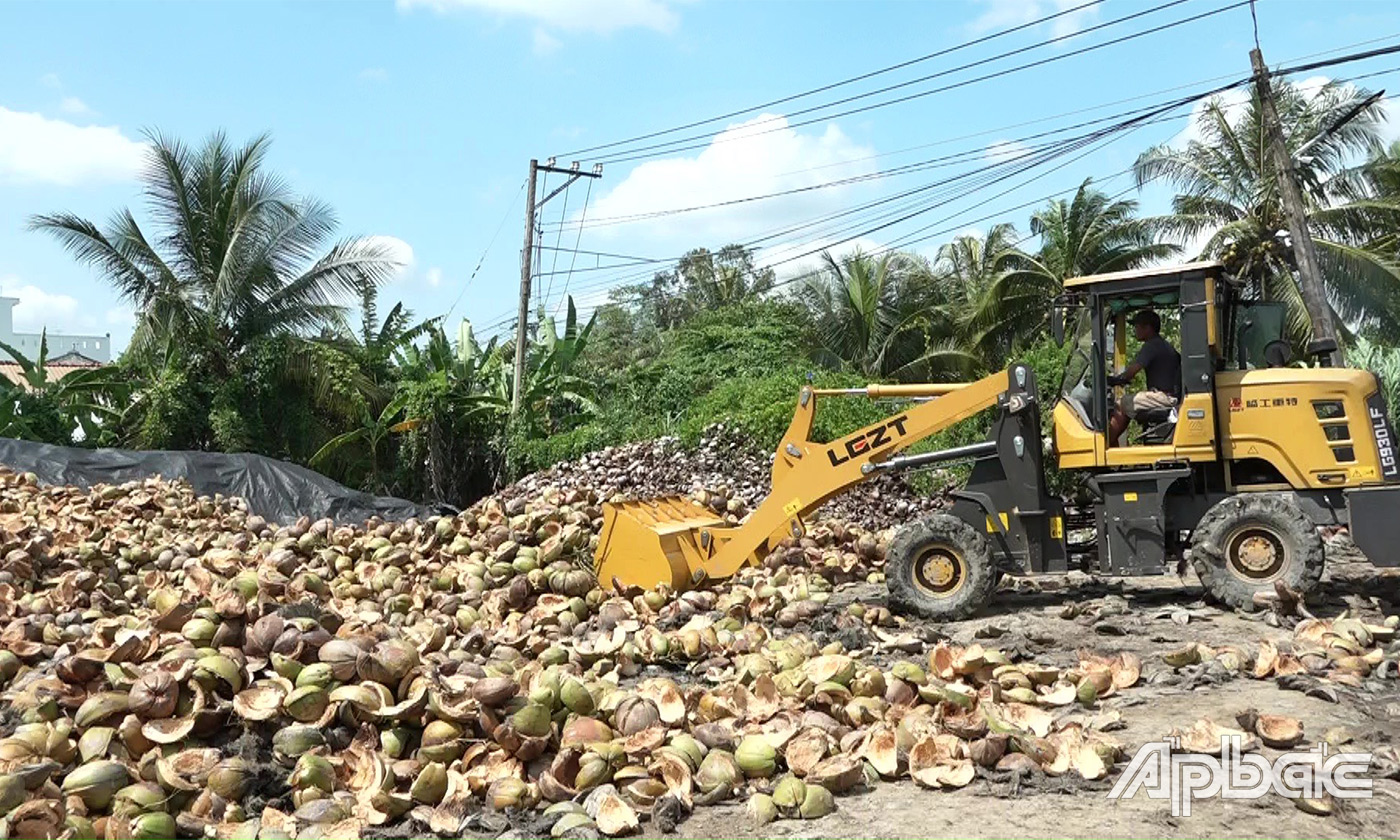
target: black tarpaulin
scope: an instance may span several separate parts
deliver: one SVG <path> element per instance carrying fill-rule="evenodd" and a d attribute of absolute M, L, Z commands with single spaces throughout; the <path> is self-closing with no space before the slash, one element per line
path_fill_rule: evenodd
<path fill-rule="evenodd" d="M 117 484 L 158 475 L 166 479 L 185 479 L 199 494 L 237 496 L 247 500 L 250 511 L 272 521 L 287 525 L 304 515 L 316 519 L 329 517 L 339 523 L 359 524 L 372 516 L 396 520 L 427 515 L 428 510 L 403 499 L 375 496 L 346 487 L 310 469 L 261 455 L 197 452 L 70 448 L 0 437 L 0 464 L 20 472 L 34 472 L 42 483 L 86 487 L 102 483 Z"/>

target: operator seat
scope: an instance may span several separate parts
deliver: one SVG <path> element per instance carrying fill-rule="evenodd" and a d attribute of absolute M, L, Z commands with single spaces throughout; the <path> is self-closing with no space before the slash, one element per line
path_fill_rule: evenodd
<path fill-rule="evenodd" d="M 1178 413 L 1176 407 L 1138 411 L 1135 420 L 1143 430 L 1138 440 L 1138 444 L 1163 444 L 1171 442 L 1178 419 Z"/>

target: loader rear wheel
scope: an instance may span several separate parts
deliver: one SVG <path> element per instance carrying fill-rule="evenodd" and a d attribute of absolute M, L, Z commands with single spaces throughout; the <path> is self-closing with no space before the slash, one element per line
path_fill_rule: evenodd
<path fill-rule="evenodd" d="M 963 520 L 947 514 L 936 514 L 904 525 L 895 535 L 888 550 L 886 562 L 886 577 L 892 609 L 932 620 L 956 620 L 970 617 L 990 600 L 996 587 L 997 576 L 986 540 Z"/>
<path fill-rule="evenodd" d="M 1280 582 L 1295 592 L 1306 593 L 1317 586 L 1324 568 L 1324 546 L 1317 529 L 1292 495 L 1285 493 L 1247 493 L 1224 499 L 1209 510 L 1197 526 L 1192 536 L 1191 562 L 1208 594 L 1227 605 L 1242 610 L 1256 610 L 1255 595 L 1273 593 L 1275 584 Z"/>

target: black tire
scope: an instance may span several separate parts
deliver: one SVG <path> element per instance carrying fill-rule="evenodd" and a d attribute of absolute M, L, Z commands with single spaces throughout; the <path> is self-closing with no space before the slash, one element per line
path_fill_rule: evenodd
<path fill-rule="evenodd" d="M 971 616 L 992 598 L 998 577 L 990 556 L 989 544 L 977 531 L 959 518 L 946 514 L 936 514 L 909 523 L 899 529 L 891 542 L 886 558 L 886 578 L 891 609 L 926 619 L 943 621 L 964 619 Z"/>
<path fill-rule="evenodd" d="M 1198 524 L 1192 535 L 1191 562 L 1207 593 L 1228 606 L 1247 611 L 1258 609 L 1253 597 L 1258 593 L 1273 593 L 1276 581 L 1297 592 L 1305 593 L 1318 586 L 1324 567 L 1324 545 L 1318 530 L 1291 493 L 1244 493 L 1223 500 L 1211 508 Z"/>

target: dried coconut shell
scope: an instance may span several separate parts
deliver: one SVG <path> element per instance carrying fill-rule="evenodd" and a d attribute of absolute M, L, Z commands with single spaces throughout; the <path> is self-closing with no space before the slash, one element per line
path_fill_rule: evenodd
<path fill-rule="evenodd" d="M 613 837 L 626 835 L 639 830 L 639 820 L 635 811 L 620 798 L 613 794 L 606 794 L 597 801 L 595 821 L 599 831 L 605 836 Z"/>
<path fill-rule="evenodd" d="M 1303 723 L 1298 719 L 1282 715 L 1260 714 L 1254 724 L 1254 731 L 1267 746 L 1277 749 L 1289 749 L 1301 743 L 1305 737 Z"/>
<path fill-rule="evenodd" d="M 857 757 L 867 760 L 879 775 L 890 779 L 898 775 L 899 768 L 899 755 L 895 732 L 888 725 L 881 723 L 870 728 L 856 753 Z"/>
<path fill-rule="evenodd" d="M 1208 718 L 1201 718 L 1186 730 L 1174 729 L 1167 734 L 1169 738 L 1175 739 L 1181 751 L 1206 755 L 1222 756 L 1222 738 L 1234 736 L 1240 738 L 1240 751 L 1245 752 L 1257 749 L 1258 741 L 1254 734 L 1230 727 L 1221 726 Z"/>
<path fill-rule="evenodd" d="M 808 771 L 805 780 L 810 784 L 818 784 L 837 794 L 846 792 L 857 786 L 864 778 L 863 767 L 860 760 L 844 753 L 831 756 L 823 760 Z"/>

